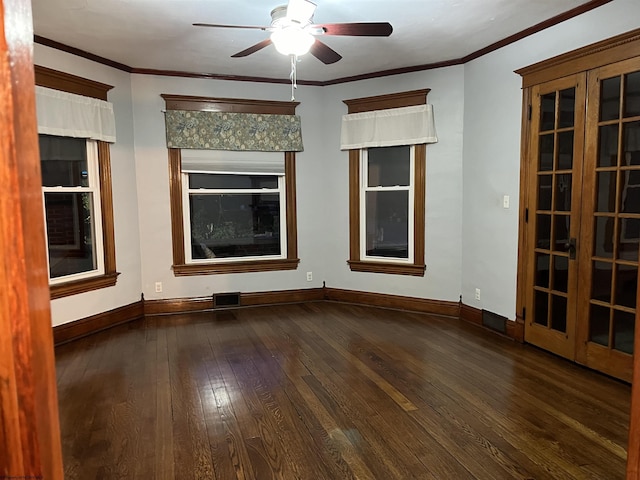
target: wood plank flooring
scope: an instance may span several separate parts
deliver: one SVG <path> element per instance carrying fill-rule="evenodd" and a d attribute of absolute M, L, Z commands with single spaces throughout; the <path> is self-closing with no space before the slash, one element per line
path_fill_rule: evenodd
<path fill-rule="evenodd" d="M 458 479 L 624 479 L 631 387 L 527 345 L 522 345 L 454 319 L 335 303 L 321 302 L 145 318 L 56 348 L 61 426 L 66 479 L 216 479 L 220 480 L 323 479 Z"/>

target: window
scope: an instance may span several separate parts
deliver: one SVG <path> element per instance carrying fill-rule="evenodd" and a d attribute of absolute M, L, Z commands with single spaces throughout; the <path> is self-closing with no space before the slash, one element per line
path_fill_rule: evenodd
<path fill-rule="evenodd" d="M 52 299 L 63 297 L 115 285 L 117 280 L 110 164 L 110 149 L 107 141 L 51 135 L 43 131 L 42 123 L 52 128 L 64 116 L 49 112 L 43 116 L 42 104 L 38 102 L 39 143 L 41 158 L 42 186 L 45 215 L 50 285 L 50 294 Z M 35 65 L 36 85 L 57 91 L 105 101 L 110 86 Z M 114 123 L 102 122 L 106 126 L 113 127 Z M 106 132 L 110 142 L 112 132 Z"/>
<path fill-rule="evenodd" d="M 284 157 L 283 174 L 231 173 L 198 173 L 183 170 L 181 149 L 169 149 L 174 266 L 174 274 L 178 276 L 296 269 L 298 264 L 295 201 L 295 154 L 291 152 L 282 153 Z"/>
<path fill-rule="evenodd" d="M 286 251 L 286 204 L 284 175 L 227 174 L 183 173 L 183 199 L 185 226 L 185 251 L 187 263 L 212 262 L 223 262 L 232 260 L 267 259 L 283 259 Z"/>
<path fill-rule="evenodd" d="M 41 161 L 43 199 L 44 202 L 50 285 L 54 285 L 62 282 L 86 278 L 104 273 L 104 260 L 102 256 L 102 228 L 96 142 L 77 138 L 40 135 L 39 142 Z"/>
<path fill-rule="evenodd" d="M 428 90 L 415 91 L 344 101 L 349 107 L 349 113 L 377 112 L 384 109 L 381 119 L 375 118 L 376 114 L 368 113 L 360 117 L 348 115 L 350 121 L 357 123 L 346 136 L 350 140 L 345 142 L 345 125 L 343 121 L 343 147 L 349 149 L 350 193 L 350 258 L 348 263 L 352 271 L 423 276 L 426 268 L 424 261 L 426 155 L 426 142 L 436 142 L 435 131 L 431 122 L 425 134 L 421 129 L 397 128 L 400 122 L 407 121 L 403 107 L 415 107 L 408 115 L 415 115 L 419 105 L 425 105 Z M 371 138 L 371 132 L 380 131 L 385 135 L 389 134 L 390 121 L 404 138 L 415 139 L 416 143 L 402 141 L 395 138 L 386 138 L 380 142 L 384 146 L 353 147 L 359 143 L 358 137 L 362 132 L 364 137 Z"/>
<path fill-rule="evenodd" d="M 413 261 L 413 220 L 414 148 L 410 146 L 396 146 L 392 147 L 377 147 L 361 150 L 362 185 L 360 202 L 361 234 L 361 258 L 374 261 L 394 261 L 406 263 Z"/>
<path fill-rule="evenodd" d="M 202 97 L 162 94 L 166 107 L 165 121 L 169 159 L 173 270 L 175 276 L 239 273 L 297 269 L 299 262 L 297 255 L 297 240 L 295 151 L 302 150 L 300 119 L 295 114 L 296 102 L 288 102 Z"/>

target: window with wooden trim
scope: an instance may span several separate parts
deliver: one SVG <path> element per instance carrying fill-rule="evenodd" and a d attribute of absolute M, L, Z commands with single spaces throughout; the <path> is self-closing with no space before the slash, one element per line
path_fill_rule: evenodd
<path fill-rule="evenodd" d="M 348 263 L 352 271 L 423 276 L 426 268 L 424 263 L 426 152 L 426 144 L 410 144 L 386 147 L 373 147 L 349 150 L 350 172 L 350 256 Z M 427 89 L 409 92 L 344 101 L 349 107 L 349 113 L 356 113 L 426 104 Z"/>
<path fill-rule="evenodd" d="M 210 159 L 202 151 L 194 161 L 194 152 L 188 149 L 169 148 L 170 191 L 172 224 L 173 268 L 175 276 L 255 272 L 296 269 L 298 265 L 295 170 L 295 152 L 250 152 L 239 156 L 243 158 L 248 155 L 252 160 L 241 165 L 235 160 L 239 152 L 212 150 Z M 169 109 L 205 111 L 231 111 L 235 113 L 294 114 L 296 103 L 204 98 L 163 95 Z"/>
<path fill-rule="evenodd" d="M 52 299 L 73 295 L 115 285 L 117 280 L 114 229 L 109 142 L 79 138 L 40 135 L 41 166 L 47 242 L 50 285 L 50 294 Z M 105 100 L 111 86 L 42 67 L 35 66 L 36 85 L 78 95 Z"/>

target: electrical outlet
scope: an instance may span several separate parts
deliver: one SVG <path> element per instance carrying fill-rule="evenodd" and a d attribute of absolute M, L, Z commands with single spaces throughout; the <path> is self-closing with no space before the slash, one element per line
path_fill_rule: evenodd
<path fill-rule="evenodd" d="M 481 292 L 479 288 L 476 288 L 475 291 L 475 298 L 476 300 L 480 300 L 481 298 Z"/>
<path fill-rule="evenodd" d="M 312 272 L 307 272 L 306 275 L 306 279 L 308 282 L 312 281 Z"/>
<path fill-rule="evenodd" d="M 161 293 L 163 288 L 162 286 L 162 282 L 155 282 L 155 292 L 157 293 Z"/>

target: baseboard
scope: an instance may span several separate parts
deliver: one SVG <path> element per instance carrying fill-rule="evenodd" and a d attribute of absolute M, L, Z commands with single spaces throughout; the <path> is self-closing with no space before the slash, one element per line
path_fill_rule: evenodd
<path fill-rule="evenodd" d="M 382 307 L 424 313 L 434 314 L 455 317 L 459 317 L 459 303 L 457 302 L 425 299 L 413 297 L 401 296 L 367 292 L 329 288 L 324 288 L 325 300 Z"/>
<path fill-rule="evenodd" d="M 298 303 L 323 300 L 324 294 L 322 288 L 314 288 L 310 289 L 305 289 L 265 292 L 249 292 L 240 294 L 240 303 L 239 307 L 293 303 Z M 183 313 L 209 310 L 213 309 L 213 303 L 212 296 L 205 297 L 183 298 L 173 299 L 151 300 L 145 300 L 144 305 L 144 315 L 155 315 L 177 313 Z"/>
<path fill-rule="evenodd" d="M 482 326 L 482 310 L 462 303 L 460 310 L 460 319 L 467 322 L 480 326 Z"/>
<path fill-rule="evenodd" d="M 460 313 L 460 319 L 469 323 L 480 326 L 484 328 L 482 320 L 482 310 L 465 304 L 461 304 Z M 519 318 L 514 321 L 508 320 L 506 323 L 506 331 L 505 335 L 520 343 L 524 343 L 524 324 Z M 487 330 L 501 334 L 492 329 Z"/>
<path fill-rule="evenodd" d="M 60 345 L 108 328 L 142 318 L 144 317 L 144 308 L 142 300 L 137 302 L 95 315 L 53 327 L 53 336 L 55 345 Z"/>

